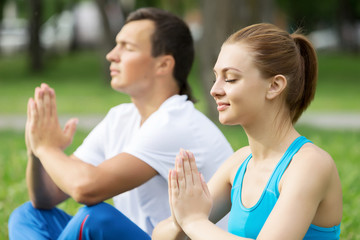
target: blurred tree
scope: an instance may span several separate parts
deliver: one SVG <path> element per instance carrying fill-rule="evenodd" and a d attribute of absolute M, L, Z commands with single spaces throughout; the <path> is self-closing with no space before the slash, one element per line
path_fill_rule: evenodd
<path fill-rule="evenodd" d="M 209 93 L 215 79 L 213 72 L 213 68 L 217 58 L 221 45 L 229 35 L 242 27 L 259 22 L 274 22 L 274 4 L 273 0 L 213 0 L 211 1 L 201 0 L 201 7 L 203 19 L 203 35 L 197 47 L 200 63 L 200 67 L 201 79 L 205 96 L 206 96 L 208 105 L 207 114 L 210 118 L 215 119 L 218 115 L 215 104 L 215 102 Z"/>
<path fill-rule="evenodd" d="M 101 55 L 104 56 L 114 47 L 115 43 L 115 39 L 117 34 L 125 21 L 124 16 L 123 7 L 120 2 L 121 1 L 115 0 L 96 0 L 97 5 L 101 16 L 103 31 L 103 36 L 102 43 L 100 47 Z M 107 85 L 110 80 L 109 71 L 109 64 L 105 57 L 103 57 L 103 69 L 105 82 Z"/>
<path fill-rule="evenodd" d="M 173 13 L 179 16 L 184 16 L 188 10 L 198 7 L 198 0 L 147 0 L 136 0 L 135 8 L 146 7 L 158 7 L 164 9 Z"/>
<path fill-rule="evenodd" d="M 355 53 L 359 53 L 360 45 L 360 40 L 358 36 L 358 32 L 357 25 L 358 21 L 360 21 L 360 0 L 337 0 L 337 24 L 336 24 L 340 41 L 341 47 L 343 50 L 348 51 Z"/>
<path fill-rule="evenodd" d="M 338 37 L 340 40 L 340 46 L 342 50 L 349 50 L 355 52 L 359 52 L 359 40 L 357 36 L 357 23 L 360 19 L 360 0 L 304 0 L 300 1 L 280 0 L 276 0 L 278 4 L 287 15 L 290 28 L 295 29 L 299 27 L 303 28 L 308 32 L 321 28 L 332 28 L 337 29 Z"/>
<path fill-rule="evenodd" d="M 7 0 L 0 0 L 0 31 L 1 33 L 2 28 L 3 12 L 6 1 Z M 1 37 L 0 39 L 0 44 L 1 42 Z M 0 52 L 1 54 L 1 50 L 0 48 Z"/>
<path fill-rule="evenodd" d="M 0 0 L 0 23 L 3 19 L 3 11 L 5 4 L 7 0 Z M 0 27 L 1 29 L 1 24 Z"/>
<path fill-rule="evenodd" d="M 111 28 L 110 25 L 110 23 L 107 12 L 106 10 L 109 3 L 109 1 L 107 0 L 97 0 L 95 1 L 97 5 L 101 16 L 103 30 L 104 36 L 103 34 L 104 40 L 104 47 L 108 50 L 109 50 L 113 47 L 116 34 Z M 121 11 L 120 5 L 115 5 L 120 8 Z"/>
<path fill-rule="evenodd" d="M 30 0 L 28 8 L 29 10 L 27 14 L 29 22 L 29 62 L 30 70 L 33 72 L 39 72 L 43 70 L 44 66 L 44 51 L 43 47 L 41 43 L 40 36 L 41 26 L 47 19 L 55 14 L 61 13 L 64 9 L 66 4 L 73 3 L 77 0 L 60 0 L 52 1 L 34 0 Z M 24 6 L 24 3 L 18 0 L 19 7 Z"/>
<path fill-rule="evenodd" d="M 41 46 L 40 37 L 40 29 L 42 21 L 43 8 L 43 4 L 42 0 L 30 0 L 29 3 L 29 30 L 30 38 L 29 47 L 30 69 L 34 72 L 38 72 L 42 70 L 43 68 L 43 51 Z"/>
<path fill-rule="evenodd" d="M 304 27 L 308 31 L 312 31 L 320 26 L 333 25 L 336 20 L 336 4 L 337 0 L 304 0 L 300 1 L 282 0 L 276 0 L 276 2 L 281 9 L 285 12 L 288 18 L 288 24 L 290 28 L 295 30 L 299 27 Z"/>

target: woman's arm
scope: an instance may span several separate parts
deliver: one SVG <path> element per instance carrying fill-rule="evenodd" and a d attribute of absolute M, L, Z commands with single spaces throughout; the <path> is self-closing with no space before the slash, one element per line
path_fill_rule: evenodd
<path fill-rule="evenodd" d="M 311 143 L 305 145 L 294 157 L 291 163 L 281 179 L 279 186 L 280 196 L 276 204 L 264 225 L 258 237 L 260 239 L 302 239 L 308 230 L 310 225 L 313 224 L 324 227 L 332 227 L 340 223 L 342 214 L 341 213 L 342 206 L 341 195 L 342 197 L 340 182 L 335 165 L 331 157 L 327 153 Z"/>
<path fill-rule="evenodd" d="M 237 170 L 243 161 L 250 152 L 248 147 L 245 147 L 238 150 L 223 163 L 210 180 L 207 184 L 213 200 L 213 206 L 209 218 L 211 222 L 215 223 L 217 222 L 230 212 L 231 206 L 231 191 L 233 180 L 237 171 Z"/>
<path fill-rule="evenodd" d="M 178 225 L 177 223 L 173 221 L 172 217 L 169 218 L 162 221 L 157 225 L 156 226 L 152 234 L 152 239 L 155 240 L 185 240 L 189 239 L 183 231 Z"/>
<path fill-rule="evenodd" d="M 179 157 L 176 162 L 177 170 L 171 170 L 170 175 L 171 188 L 169 190 L 171 202 L 170 203 L 176 220 L 182 229 L 189 238 L 194 240 L 199 239 L 244 239 L 235 236 L 223 230 L 218 227 L 208 219 L 212 206 L 212 197 L 205 181 L 201 174 L 198 172 L 193 154 L 189 152 L 181 151 Z"/>
<path fill-rule="evenodd" d="M 181 228 L 177 222 L 174 216 L 173 209 L 170 203 L 172 202 L 171 188 L 171 174 L 172 170 L 169 171 L 168 180 L 169 202 L 170 205 L 171 215 L 169 218 L 162 221 L 158 224 L 156 226 L 152 234 L 152 239 L 157 240 L 184 240 L 188 239 L 186 235 Z M 175 158 L 178 159 L 178 156 Z M 175 168 L 176 170 L 176 165 Z"/>
<path fill-rule="evenodd" d="M 284 175 L 280 185 L 280 197 L 264 225 L 257 238 L 270 240 L 275 239 L 302 239 L 306 233 L 311 223 L 314 223 L 314 219 L 322 219 L 321 217 L 315 218 L 318 214 L 319 205 L 323 203 L 331 187 L 329 185 L 336 181 L 337 172 L 332 160 L 328 155 L 317 151 L 307 150 L 296 156 Z M 180 160 L 177 160 L 177 170 L 171 170 L 171 205 L 173 209 L 175 218 L 182 229 L 189 238 L 194 240 L 199 239 L 247 239 L 235 236 L 219 228 L 211 222 L 208 218 L 212 204 L 211 196 L 206 184 L 200 177 L 196 167 L 195 161 L 192 155 L 182 154 Z M 341 213 L 339 218 L 335 218 L 335 221 L 323 221 L 319 226 L 331 227 L 338 224 L 341 219 Z M 339 201 L 339 207 L 341 207 L 341 201 Z M 341 189 L 339 193 L 341 196 Z"/>

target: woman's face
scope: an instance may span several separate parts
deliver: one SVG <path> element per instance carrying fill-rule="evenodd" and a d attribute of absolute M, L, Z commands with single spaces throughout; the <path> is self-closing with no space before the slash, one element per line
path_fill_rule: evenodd
<path fill-rule="evenodd" d="M 216 63 L 214 69 L 216 79 L 210 93 L 214 98 L 217 104 L 217 108 L 219 112 L 219 120 L 222 124 L 231 125 L 239 124 L 243 126 L 258 120 L 262 116 L 266 101 L 266 95 L 270 82 L 263 78 L 254 63 L 251 52 L 244 43 L 237 43 L 235 44 L 223 44 Z"/>

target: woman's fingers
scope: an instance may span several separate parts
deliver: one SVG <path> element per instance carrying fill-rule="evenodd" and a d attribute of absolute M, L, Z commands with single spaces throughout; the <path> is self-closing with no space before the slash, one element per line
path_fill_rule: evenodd
<path fill-rule="evenodd" d="M 184 191 L 185 191 L 186 185 L 187 178 L 186 180 L 185 176 L 183 162 L 184 162 L 180 151 L 180 155 L 177 155 L 176 158 L 176 174 L 177 182 L 179 190 L 179 192 Z"/>
<path fill-rule="evenodd" d="M 208 188 L 208 186 L 203 175 L 200 173 L 199 172 L 199 177 L 201 181 L 202 188 L 208 198 L 211 198 L 211 196 L 210 192 Z"/>
<path fill-rule="evenodd" d="M 171 194 L 171 201 L 172 201 L 179 195 L 180 189 L 179 191 L 178 178 L 177 180 L 178 176 L 178 175 L 176 171 L 174 170 L 170 170 L 170 178 Z"/>
<path fill-rule="evenodd" d="M 198 177 L 200 176 L 198 170 L 195 160 L 195 158 L 192 152 L 188 151 L 186 151 L 189 160 L 189 164 L 191 169 L 192 174 L 193 182 L 195 185 L 201 184 L 201 179 Z"/>
<path fill-rule="evenodd" d="M 194 183 L 193 179 L 192 172 L 188 156 L 187 152 L 185 150 L 181 149 L 180 154 L 182 160 L 184 172 L 184 177 L 186 182 L 186 186 L 188 187 L 192 187 Z"/>

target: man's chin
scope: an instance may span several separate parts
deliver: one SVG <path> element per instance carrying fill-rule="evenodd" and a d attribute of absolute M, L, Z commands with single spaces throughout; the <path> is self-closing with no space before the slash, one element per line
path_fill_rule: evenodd
<path fill-rule="evenodd" d="M 113 89 L 120 92 L 123 92 L 124 87 L 120 82 L 119 84 L 119 79 L 118 79 L 114 77 L 111 80 L 110 84 Z"/>

